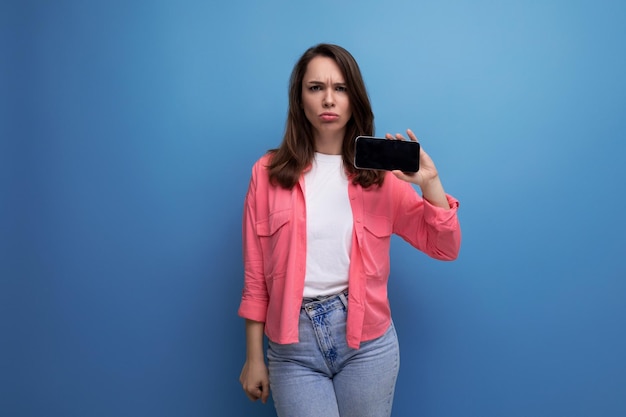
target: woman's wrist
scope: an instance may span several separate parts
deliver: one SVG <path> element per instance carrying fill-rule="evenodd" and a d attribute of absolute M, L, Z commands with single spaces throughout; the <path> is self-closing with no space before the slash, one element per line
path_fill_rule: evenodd
<path fill-rule="evenodd" d="M 450 207 L 444 190 L 438 175 L 420 186 L 422 193 L 422 197 L 426 200 L 431 204 L 438 207 L 449 209 Z"/>

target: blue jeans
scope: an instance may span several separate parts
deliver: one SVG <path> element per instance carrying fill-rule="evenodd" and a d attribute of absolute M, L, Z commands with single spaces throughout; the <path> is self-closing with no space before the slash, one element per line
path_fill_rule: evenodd
<path fill-rule="evenodd" d="M 278 417 L 390 417 L 399 364 L 399 347 L 393 323 L 382 337 L 362 343 L 359 350 L 348 348 L 346 340 L 346 327 L 347 305 L 346 295 L 342 293 L 322 300 L 305 300 L 299 319 L 299 344 L 279 344 L 269 341 L 267 354 L 269 367 L 270 385 Z"/>

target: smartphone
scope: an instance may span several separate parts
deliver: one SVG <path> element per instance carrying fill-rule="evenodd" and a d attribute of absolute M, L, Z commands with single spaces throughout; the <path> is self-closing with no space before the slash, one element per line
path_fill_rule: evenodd
<path fill-rule="evenodd" d="M 417 172 L 419 169 L 419 160 L 420 146 L 418 142 L 402 140 L 395 140 L 366 136 L 358 136 L 355 141 L 355 157 L 354 164 L 356 168 L 362 169 L 385 170 L 400 170 L 404 172 Z"/>

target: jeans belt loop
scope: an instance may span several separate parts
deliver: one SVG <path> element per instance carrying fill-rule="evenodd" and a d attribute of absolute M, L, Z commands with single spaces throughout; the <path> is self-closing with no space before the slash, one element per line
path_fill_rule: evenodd
<path fill-rule="evenodd" d="M 347 291 L 344 291 L 340 293 L 339 296 L 340 299 L 346 309 L 348 308 Z"/>

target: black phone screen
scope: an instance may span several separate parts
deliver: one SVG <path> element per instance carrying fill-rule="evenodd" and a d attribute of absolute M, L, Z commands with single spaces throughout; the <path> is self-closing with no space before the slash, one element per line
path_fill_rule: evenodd
<path fill-rule="evenodd" d="M 418 142 L 399 140 L 395 140 L 365 136 L 358 136 L 355 141 L 355 167 L 362 169 L 385 170 L 400 170 L 404 172 L 417 172 L 419 169 L 419 156 L 420 148 Z"/>

